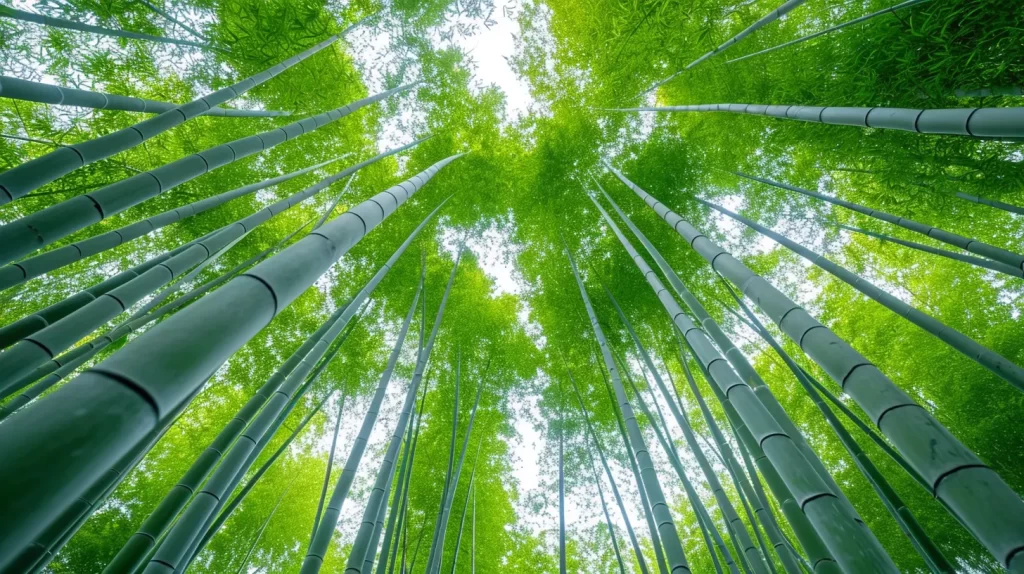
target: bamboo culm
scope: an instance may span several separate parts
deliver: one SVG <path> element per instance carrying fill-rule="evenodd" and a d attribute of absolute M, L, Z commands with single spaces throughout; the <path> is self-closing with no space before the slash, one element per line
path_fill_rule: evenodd
<path fill-rule="evenodd" d="M 620 574 L 625 574 L 625 566 L 622 558 L 613 523 L 609 513 L 607 503 L 600 482 L 600 475 L 592 453 L 587 449 L 591 469 L 594 476 L 595 484 L 599 496 L 609 535 Z"/>
<path fill-rule="evenodd" d="M 182 28 L 194 36 L 208 43 L 211 43 L 209 39 L 199 32 L 175 18 L 167 12 L 147 0 L 136 0 L 141 4 L 150 10 Z"/>
<path fill-rule="evenodd" d="M 650 501 L 652 513 L 655 517 L 670 574 L 690 571 L 675 524 L 670 512 L 650 456 L 631 407 L 613 358 L 571 254 L 566 245 L 566 253 L 580 292 L 596 338 L 612 381 L 615 394 L 628 430 L 628 442 L 633 445 L 643 484 Z"/>
<path fill-rule="evenodd" d="M 77 231 L 170 190 L 183 183 L 238 160 L 278 145 L 329 124 L 361 108 L 408 89 L 413 85 L 405 85 L 264 133 L 246 137 L 193 154 L 88 193 L 77 196 L 6 224 L 0 227 L 0 264 L 6 264 Z M 0 182 L 5 175 L 19 168 L 0 174 Z"/>
<path fill-rule="evenodd" d="M 236 573 L 241 574 L 246 571 L 251 556 L 258 544 L 262 536 L 276 512 L 282 502 L 290 489 L 291 485 L 290 483 L 279 497 L 271 511 L 258 530 L 256 535 L 253 540 Z"/>
<path fill-rule="evenodd" d="M 559 381 L 559 453 L 558 476 L 559 508 L 559 570 L 560 574 L 567 574 L 566 543 L 565 516 L 565 492 L 564 469 L 564 399 L 561 383 Z"/>
<path fill-rule="evenodd" d="M 478 442 L 478 446 L 472 467 L 461 518 L 459 528 L 456 539 L 451 570 L 449 574 L 456 574 L 457 567 L 460 548 L 467 516 L 469 513 L 469 505 L 471 496 L 475 491 L 475 477 L 477 464 L 479 457 L 479 453 L 483 444 L 483 440 Z M 378 570 L 378 574 L 383 574 L 382 570 Z"/>
<path fill-rule="evenodd" d="M 907 131 L 925 134 L 962 135 L 981 138 L 1014 139 L 1024 138 L 1024 107 L 926 109 L 912 108 L 857 107 L 744 104 L 735 103 L 653 107 L 615 108 L 606 111 L 630 112 L 726 112 L 795 120 L 824 124 Z"/>
<path fill-rule="evenodd" d="M 875 537 L 831 490 L 758 398 L 751 387 L 727 363 L 704 332 L 696 327 L 640 255 L 636 251 L 601 206 L 595 199 L 594 204 L 649 284 L 680 333 L 697 349 L 696 355 L 712 374 L 713 380 L 732 401 L 742 420 L 746 423 L 786 482 L 803 503 L 802 508 L 840 564 L 851 571 L 899 572 Z"/>
<path fill-rule="evenodd" d="M 415 420 L 415 425 L 410 452 L 409 471 L 406 477 L 403 490 L 401 514 L 399 518 L 402 529 L 402 560 L 400 570 L 401 574 L 405 574 L 405 562 L 408 550 L 408 505 L 410 484 L 415 462 L 416 448 L 421 427 L 423 413 L 425 406 L 427 393 L 429 389 L 429 381 L 425 385 L 418 413 Z M 398 562 L 398 545 L 395 545 L 391 564 L 387 571 L 388 574 L 392 574 Z M 422 322 L 420 328 L 420 348 L 422 348 L 424 340 Z"/>
<path fill-rule="evenodd" d="M 670 226 L 680 234 L 694 250 L 712 264 L 713 268 L 751 298 L 807 355 L 824 369 L 863 410 L 913 467 L 931 484 L 933 495 L 946 505 L 1003 566 L 1011 570 L 1024 566 L 1024 501 L 999 476 L 958 440 L 926 410 L 900 389 L 868 360 L 761 277 L 757 275 L 649 194 L 630 182 L 628 186 Z"/>
<path fill-rule="evenodd" d="M 1024 269 L 988 259 L 967 255 L 914 242 L 842 224 L 836 224 L 839 228 L 879 239 L 883 242 L 889 242 L 932 254 L 970 264 L 976 266 L 996 271 L 1019 278 L 1024 278 Z"/>
<path fill-rule="evenodd" d="M 335 423 L 335 428 L 332 436 L 332 440 L 326 468 L 322 487 L 312 528 L 311 537 L 315 534 L 316 528 L 321 516 L 333 468 L 333 465 L 344 405 L 344 394 L 342 397 L 342 403 L 339 408 Z"/>
<path fill-rule="evenodd" d="M 736 373 L 751 386 L 755 395 L 785 432 L 794 442 L 799 450 L 836 497 L 846 506 L 847 510 L 861 521 L 854 508 L 818 456 L 808 444 L 802 433 L 757 372 L 742 353 L 732 342 L 696 297 L 692 294 L 661 254 L 611 197 L 595 180 L 603 195 L 652 257 L 679 297 L 689 309 L 699 324 L 721 350 L 726 359 Z"/>
<path fill-rule="evenodd" d="M 453 488 L 452 481 L 459 417 L 461 370 L 461 350 L 458 349 L 454 384 L 452 429 L 451 429 L 448 461 L 437 515 L 430 546 L 428 552 L 426 574 L 434 574 L 433 569 L 436 562 L 438 543 L 442 528 L 445 528 L 447 523 L 443 521 L 445 517 L 445 506 L 448 499 L 448 493 Z"/>
<path fill-rule="evenodd" d="M 47 522 L 75 499 L 82 487 L 146 436 L 164 414 L 184 399 L 238 349 L 325 272 L 341 256 L 394 211 L 442 168 L 459 156 L 452 156 L 344 213 L 307 236 L 164 321 L 125 346 L 131 352 L 119 352 L 75 378 L 81 383 L 68 385 L 25 408 L 26 416 L 7 420 L 0 431 L 0 454 L 7 463 L 0 485 L 19 489 L 23 496 L 0 503 L 3 514 L 23 525 L 17 536 L 7 536 L 0 544 L 0 567 Z M 96 431 L 84 436 L 73 430 L 86 423 Z M 81 455 L 73 457 L 63 455 L 72 448 Z"/>
<path fill-rule="evenodd" d="M 194 243 L 187 249 L 160 263 L 129 281 L 89 302 L 80 308 L 19 342 L 0 355 L 0 386 L 6 389 L 9 384 L 32 371 L 35 367 L 51 359 L 106 322 L 120 314 L 161 286 L 169 282 L 194 266 L 208 260 L 269 219 L 315 195 L 346 175 L 348 170 L 342 171 L 233 223 L 224 226 L 204 240 Z M 158 296 L 128 319 L 137 319 L 150 310 L 153 304 L 161 302 L 163 297 Z"/>
<path fill-rule="evenodd" d="M 370 540 L 368 544 L 368 551 L 365 556 L 362 567 L 359 571 L 368 574 L 373 572 L 373 565 L 384 521 L 388 513 L 389 504 L 391 497 L 397 465 L 393 463 L 389 470 L 386 487 L 386 489 L 380 502 L 376 519 Z"/>
<path fill-rule="evenodd" d="M 985 205 L 1011 213 L 1020 215 L 1024 215 L 1024 208 L 996 200 L 989 199 L 975 195 L 957 192 L 956 197 L 975 203 Z"/>
<path fill-rule="evenodd" d="M 342 506 L 349 490 L 376 416 L 368 413 L 361 428 L 327 507 L 300 570 L 301 574 L 314 574 L 319 572 L 330 544 Z M 396 426 L 395 434 L 400 439 L 418 388 L 424 376 L 429 357 L 441 323 L 461 257 L 461 253 L 456 258 L 429 337 L 422 343 L 417 356 L 417 362 L 403 409 Z M 367 504 L 363 523 L 360 527 L 346 567 L 352 566 L 358 572 L 368 551 L 368 543 L 373 528 L 364 521 L 378 508 L 383 490 L 382 475 L 378 472 L 378 481 Z M 389 448 L 390 458 L 386 455 L 381 467 L 392 463 L 396 452 L 390 452 L 393 446 L 397 451 L 397 442 L 393 439 Z"/>
<path fill-rule="evenodd" d="M 395 539 L 395 530 L 402 507 L 403 495 L 406 482 L 405 478 L 409 470 L 410 454 L 412 446 L 412 437 L 414 429 L 414 424 L 409 424 L 406 431 L 404 450 L 402 454 L 402 462 L 399 467 L 397 479 L 397 489 L 394 494 L 391 511 L 388 516 L 388 521 L 384 533 L 384 541 L 380 553 L 380 559 L 376 570 L 377 574 L 384 574 L 387 568 L 393 543 Z M 412 309 L 415 310 L 415 304 Z M 369 568 L 366 573 L 369 574 Z"/>
<path fill-rule="evenodd" d="M 588 412 L 585 406 L 577 384 L 570 370 L 566 367 L 583 416 L 586 428 L 593 441 L 603 468 L 611 486 L 612 492 L 618 506 L 635 554 L 641 574 L 650 574 L 638 541 L 630 521 L 624 504 L 599 439 L 590 421 Z"/>
<path fill-rule="evenodd" d="M 765 49 L 750 54 L 726 61 L 726 64 L 730 64 L 800 43 L 808 41 L 863 22 L 882 15 L 888 14 L 926 2 L 931 0 L 907 0 L 896 5 L 867 14 L 811 34 Z"/>
<path fill-rule="evenodd" d="M 735 172 L 737 176 L 818 199 L 876 219 L 881 220 L 932 238 L 939 241 L 959 248 L 974 254 L 1000 262 L 1015 268 L 1024 269 L 1024 256 L 1004 249 L 911 220 L 893 215 L 795 186 L 767 179 Z M 1020 108 L 1002 108 L 1020 110 L 1021 118 L 1024 119 L 1024 107 Z"/>
<path fill-rule="evenodd" d="M 1019 390 L 1024 391 L 1024 370 L 1009 360 L 967 336 L 872 284 L 861 277 L 782 235 L 732 211 L 697 198 L 697 201 L 735 220 L 768 237 L 809 261 L 875 301 L 908 320 L 1011 384 Z"/>
<path fill-rule="evenodd" d="M 129 96 L 123 96 L 60 86 L 5 76 L 0 76 L 0 97 L 47 104 L 72 106 L 106 110 L 113 110 L 159 114 L 179 108 L 179 104 Z M 244 110 L 212 107 L 200 115 L 220 117 L 278 117 L 292 115 L 288 111 L 258 110 Z"/>
<path fill-rule="evenodd" d="M 240 96 L 256 86 L 260 85 L 338 41 L 347 30 L 341 34 L 333 36 L 294 56 L 226 88 L 211 93 L 156 116 L 110 134 L 59 149 L 27 162 L 0 174 L 0 205 L 13 201 L 46 184 L 76 169 L 126 150 L 200 115 L 217 106 Z M 4 7 L 0 12 L 0 17 L 12 9 Z M 252 147 L 256 142 L 249 140 L 246 147 Z"/>

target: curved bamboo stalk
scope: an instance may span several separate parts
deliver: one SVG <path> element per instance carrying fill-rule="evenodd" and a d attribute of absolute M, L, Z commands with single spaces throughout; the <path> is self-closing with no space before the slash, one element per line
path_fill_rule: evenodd
<path fill-rule="evenodd" d="M 372 519 L 382 502 L 387 472 L 395 459 L 400 438 L 408 421 L 415 402 L 417 389 L 424 376 L 426 368 L 443 316 L 461 258 L 461 250 L 456 258 L 429 337 L 419 350 L 416 367 L 392 438 L 377 475 L 377 480 L 365 508 L 363 518 L 348 558 L 345 571 L 359 573 L 365 557 L 369 552 L 369 541 L 374 526 Z M 352 482 L 350 478 L 344 489 L 336 487 L 326 513 L 300 570 L 301 574 L 314 574 L 320 571 L 331 539 L 335 530 L 342 503 Z M 350 473 L 348 461 L 342 475 L 343 480 L 347 474 L 354 474 L 354 467 Z"/>
<path fill-rule="evenodd" d="M 935 418 L 900 389 L 865 358 L 770 284 L 700 233 L 694 227 L 630 181 L 628 186 L 720 273 L 751 298 L 817 363 L 861 406 L 874 423 L 908 461 L 932 485 L 932 491 L 996 558 L 1009 569 L 1024 567 L 1024 506 L 1024 502 L 998 475 L 952 435 Z M 624 182 L 629 181 L 616 172 Z"/>
<path fill-rule="evenodd" d="M 345 156 L 335 158 L 286 174 L 241 187 L 167 211 L 132 224 L 54 249 L 0 268 L 0 291 L 80 260 L 103 252 L 172 224 L 215 208 L 232 200 L 287 181 L 340 160 Z M 345 169 L 349 173 L 353 173 L 386 157 L 405 151 L 428 139 L 422 138 L 408 145 L 386 151 Z M 315 227 L 322 224 L 322 219 Z"/>
<path fill-rule="evenodd" d="M 930 1 L 931 0 L 907 0 L 896 5 L 864 15 L 811 34 L 762 50 L 730 60 L 726 61 L 726 65 L 770 52 L 826 35 L 844 28 L 858 24 L 881 15 L 889 14 L 919 4 Z"/>
<path fill-rule="evenodd" d="M 786 482 L 794 490 L 802 504 L 802 509 L 814 525 L 841 566 L 852 571 L 899 572 L 875 537 L 840 500 L 831 490 L 754 393 L 751 387 L 727 363 L 704 332 L 696 327 L 643 259 L 636 251 L 601 206 L 594 200 L 595 205 L 658 297 L 670 318 L 683 335 L 697 350 L 700 359 L 712 373 L 714 381 L 732 401 L 742 420 L 746 423 Z"/>
<path fill-rule="evenodd" d="M 161 43 L 192 47 L 202 49 L 210 50 L 229 55 L 230 51 L 213 45 L 155 35 L 101 27 L 59 18 L 51 17 L 19 10 L 5 6 L 0 6 L 0 16 L 24 22 L 30 22 L 56 28 L 72 30 L 125 39 L 135 39 Z"/>
<path fill-rule="evenodd" d="M 996 271 L 1019 278 L 1024 278 L 1024 269 L 1017 268 L 984 258 L 975 257 L 922 244 L 842 224 L 836 224 L 839 228 L 879 239 L 928 253 L 970 264 L 976 266 Z"/>
<path fill-rule="evenodd" d="M 644 486 L 650 499 L 652 513 L 655 516 L 670 574 L 690 571 L 675 524 L 670 512 L 648 450 L 630 405 L 606 340 L 577 269 L 576 264 L 566 244 L 565 250 L 594 332 L 600 346 L 605 364 L 610 374 L 615 393 L 628 429 L 628 444 L 635 445 L 635 454 Z"/>
<path fill-rule="evenodd" d="M 854 107 L 744 104 L 707 104 L 677 106 L 614 108 L 605 110 L 620 112 L 727 112 L 796 120 L 822 124 L 898 130 L 927 134 L 962 135 L 982 138 L 1015 139 L 1024 138 L 1024 107 L 927 109 L 872 107 Z"/>
<path fill-rule="evenodd" d="M 210 109 L 245 93 L 331 45 L 342 37 L 351 27 L 339 34 L 331 37 L 296 55 L 224 89 L 218 90 L 127 128 L 90 140 L 59 149 L 15 167 L 0 174 L 0 205 L 11 202 L 48 183 L 79 168 L 133 147 L 153 137 L 204 113 Z M 256 142 L 247 142 L 246 149 Z M 5 11 L 11 9 L 4 7 L 0 14 Z M 220 162 L 226 157 L 219 157 Z"/>
<path fill-rule="evenodd" d="M 81 229 L 149 199 L 210 171 L 327 125 L 362 107 L 372 104 L 415 85 L 411 84 L 396 88 L 261 134 L 239 139 L 171 162 L 89 193 L 77 196 L 14 221 L 0 227 L 0 263 L 6 264 Z M 0 183 L 6 174 L 12 173 L 20 167 L 0 175 Z M 31 162 L 21 165 L 29 166 Z"/>
<path fill-rule="evenodd" d="M 228 358 L 318 278 L 336 260 L 386 218 L 441 169 L 459 156 L 450 156 L 400 184 L 360 204 L 310 234 L 147 332 L 127 345 L 131 352 L 120 352 L 75 378 L 80 384 L 70 385 L 23 409 L 34 414 L 8 420 L 0 431 L 0 454 L 7 462 L 0 485 L 20 488 L 21 497 L 0 502 L 0 512 L 22 524 L 17 533 L 0 541 L 0 568 L 51 518 L 73 501 L 85 483 L 134 446 L 159 421 L 159 414 L 172 410 Z M 72 430 L 82 424 L 91 424 L 97 431 L 84 436 Z M 62 456 L 71 448 L 81 456 Z M 94 424 L 101 419 L 104 433 Z"/>
<path fill-rule="evenodd" d="M 650 574 L 638 541 L 628 516 L 620 493 L 615 482 L 613 475 L 598 437 L 590 421 L 588 412 L 584 404 L 577 384 L 571 372 L 566 364 L 566 370 L 571 382 L 584 418 L 585 426 L 593 441 L 603 468 L 611 486 L 612 492 L 618 506 L 635 554 L 641 574 Z"/>
<path fill-rule="evenodd" d="M 857 275 L 784 236 L 732 211 L 695 197 L 695 200 L 735 220 L 768 237 L 809 261 L 875 301 L 906 319 L 1008 382 L 1019 390 L 1024 391 L 1024 370 L 1007 359 L 958 331 L 879 288 Z"/>
<path fill-rule="evenodd" d="M 208 43 L 212 43 L 209 39 L 199 32 L 175 18 L 167 12 L 147 0 L 136 0 L 141 4 L 150 10 L 182 28 L 190 33 L 194 36 Z"/>
<path fill-rule="evenodd" d="M 989 199 L 974 195 L 959 192 L 954 195 L 959 198 L 975 203 L 985 205 L 1008 212 L 1020 215 L 1024 215 L 1024 208 L 996 200 Z"/>
<path fill-rule="evenodd" d="M 994 260 L 1016 268 L 1024 269 L 1024 255 L 1019 254 L 969 238 L 952 233 L 911 220 L 896 216 L 795 186 L 737 172 L 734 172 L 737 176 L 769 185 L 775 187 L 792 191 L 852 210 L 867 216 L 894 224 L 908 230 L 925 235 L 941 242 L 949 244 L 974 254 Z M 1003 108 L 1020 110 L 1024 120 L 1024 107 L 1020 108 Z"/>
<path fill-rule="evenodd" d="M 106 110 L 114 110 L 157 114 L 167 112 L 178 108 L 179 104 L 149 99 L 65 87 L 0 75 L 0 96 L 7 98 L 38 103 L 79 107 Z M 212 107 L 201 115 L 219 117 L 278 117 L 292 115 L 289 111 L 256 110 L 246 110 L 217 107 Z"/>

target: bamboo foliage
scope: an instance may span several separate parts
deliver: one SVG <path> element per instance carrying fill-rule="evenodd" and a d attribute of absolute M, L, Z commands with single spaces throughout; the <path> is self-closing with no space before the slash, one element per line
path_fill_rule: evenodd
<path fill-rule="evenodd" d="M 843 125 L 867 128 L 890 129 L 927 134 L 961 135 L 983 138 L 1014 139 L 1024 138 L 1024 107 L 998 108 L 960 108 L 940 109 L 782 105 L 742 104 L 733 103 L 652 107 L 614 108 L 606 111 L 629 112 L 664 112 L 671 113 L 694 112 L 726 112 L 795 120 L 832 125 Z"/>
<path fill-rule="evenodd" d="M 444 313 L 461 257 L 461 251 L 456 259 L 431 329 L 431 333 L 419 350 L 416 367 L 392 438 L 377 475 L 377 479 L 365 508 L 362 522 L 359 528 L 345 567 L 345 572 L 358 574 L 361 570 L 365 556 L 370 552 L 369 543 L 374 525 L 373 517 L 382 503 L 390 469 L 394 462 L 404 429 L 407 424 L 415 401 L 417 389 L 424 376 L 426 368 Z M 337 488 L 320 526 L 305 559 L 301 570 L 302 574 L 312 574 L 319 572 L 331 538 L 334 532 L 343 499 L 335 496 L 341 491 Z"/>
<path fill-rule="evenodd" d="M 698 358 L 711 372 L 713 380 L 732 401 L 742 420 L 746 423 L 786 482 L 802 502 L 802 509 L 815 527 L 841 566 L 852 571 L 897 572 L 896 568 L 875 537 L 828 487 L 797 447 L 756 396 L 749 384 L 739 377 L 715 348 L 705 333 L 696 327 L 600 205 L 594 200 L 595 205 L 648 282 L 679 331 L 697 351 Z"/>
<path fill-rule="evenodd" d="M 711 241 L 677 214 L 616 172 L 620 179 L 693 247 L 717 271 L 752 299 L 813 360 L 821 366 L 868 415 L 872 421 L 931 486 L 931 490 L 992 554 L 1002 564 L 1012 570 L 1024 562 L 1024 553 L 1018 552 L 1024 545 L 1024 502 L 998 475 L 958 440 L 926 410 L 900 389 L 869 361 L 770 284 Z"/>
<path fill-rule="evenodd" d="M 634 415 L 613 358 L 571 254 L 566 245 L 566 254 L 581 294 L 592 328 L 601 350 L 605 365 L 610 375 L 617 400 L 628 430 L 628 444 L 633 445 L 642 480 L 642 487 L 646 490 L 656 522 L 656 529 L 659 533 L 668 565 L 668 571 L 672 574 L 679 572 L 688 572 L 689 568 L 674 521 L 669 510 L 648 450 Z"/>
<path fill-rule="evenodd" d="M 74 88 L 69 88 L 6 76 L 0 76 L 0 96 L 7 98 L 46 104 L 157 114 L 173 110 L 180 106 L 177 104 L 149 99 L 96 92 Z M 201 115 L 219 117 L 276 117 L 292 115 L 289 111 L 256 110 L 244 110 L 212 107 Z"/>
<path fill-rule="evenodd" d="M 404 202 L 442 168 L 459 156 L 450 156 L 409 179 L 352 208 L 309 235 L 161 323 L 126 346 L 129 352 L 119 352 L 76 378 L 77 384 L 68 385 L 23 410 L 22 416 L 6 421 L 0 433 L 0 452 L 9 465 L 1 486 L 20 489 L 24 496 L 4 501 L 2 512 L 23 524 L 17 536 L 8 536 L 0 544 L 0 565 L 80 493 L 82 482 L 89 481 L 140 440 L 158 423 L 160 416 L 182 401 L 230 356 L 309 286 L 339 258 Z M 81 436 L 71 429 L 101 413 L 103 430 Z M 82 456 L 66 457 L 57 454 L 73 448 Z M 44 452 L 53 453 L 52 460 L 39 454 Z"/>
<path fill-rule="evenodd" d="M 1024 391 L 1024 370 L 1004 357 L 982 345 L 969 337 L 879 288 L 857 275 L 784 236 L 732 211 L 697 198 L 697 201 L 749 227 L 770 238 L 851 286 L 870 298 L 915 324 L 969 358 L 975 361 L 1020 390 Z"/>
<path fill-rule="evenodd" d="M 414 83 L 389 90 L 261 134 L 250 136 L 188 156 L 99 189 L 51 206 L 0 227 L 0 263 L 6 264 L 83 228 L 165 192 L 183 183 L 210 171 L 327 125 L 363 107 L 410 88 Z M 10 174 L 23 166 L 31 166 L 35 159 L 0 175 L 0 186 L 5 174 Z"/>
<path fill-rule="evenodd" d="M 944 243 L 955 246 L 968 252 L 1000 262 L 1015 268 L 1024 269 L 1024 255 L 1019 254 L 969 238 L 901 217 L 893 215 L 795 186 L 736 172 L 739 177 L 809 196 L 898 226 L 927 236 Z M 1003 108 L 1019 110 L 1024 120 L 1024 108 Z"/>

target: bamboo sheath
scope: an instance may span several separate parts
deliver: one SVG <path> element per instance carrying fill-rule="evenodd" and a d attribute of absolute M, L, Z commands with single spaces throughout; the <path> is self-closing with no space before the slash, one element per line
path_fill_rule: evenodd
<path fill-rule="evenodd" d="M 294 56 L 226 88 L 211 93 L 127 128 L 88 141 L 65 146 L 6 171 L 0 174 L 0 205 L 11 202 L 48 183 L 76 169 L 126 150 L 198 116 L 227 101 L 236 98 L 326 48 L 341 38 L 347 30 L 341 34 L 333 36 Z M 12 10 L 4 6 L 0 11 L 0 16 Z M 97 202 L 101 210 L 103 204 Z"/>
<path fill-rule="evenodd" d="M 621 409 L 628 431 L 628 443 L 633 445 L 642 480 L 642 485 L 647 492 L 668 565 L 668 574 L 676 574 L 690 571 L 682 546 L 679 535 L 662 490 L 650 455 L 629 402 L 613 357 L 609 348 L 571 254 L 566 245 L 566 253 L 594 332 L 599 344 L 606 367 L 611 377 L 616 399 Z"/>
<path fill-rule="evenodd" d="M 413 86 L 408 84 L 261 134 L 246 137 L 193 154 L 94 191 L 71 198 L 0 227 L 0 263 L 6 264 L 83 228 L 140 203 L 221 166 L 262 151 L 329 124 L 364 106 L 370 105 Z M 0 175 L 1 179 L 21 166 Z"/>
<path fill-rule="evenodd" d="M 1024 369 L 965 335 L 881 289 L 857 275 L 784 236 L 734 212 L 698 198 L 697 201 L 733 219 L 770 238 L 856 289 L 865 295 L 918 326 L 959 352 L 978 363 L 1020 390 L 1024 391 Z"/>
<path fill-rule="evenodd" d="M 737 176 L 809 196 L 901 227 L 957 247 L 971 253 L 997 261 L 1015 268 L 1024 269 L 1024 255 L 1013 252 L 969 238 L 901 217 L 893 215 L 795 186 L 737 172 Z M 1024 107 L 1015 109 L 1020 110 L 1022 119 L 1024 119 Z"/>
<path fill-rule="evenodd" d="M 961 135 L 988 138 L 1024 139 L 1024 107 L 927 109 L 872 107 L 854 107 L 742 104 L 707 104 L 702 105 L 620 108 L 607 110 L 623 112 L 727 112 L 803 121 L 822 124 L 854 126 L 868 128 L 890 129 L 927 134 Z"/>
<path fill-rule="evenodd" d="M 159 114 L 179 108 L 179 104 L 129 96 L 124 96 L 64 87 L 6 76 L 0 76 L 0 97 L 54 105 L 62 105 L 107 110 L 113 110 Z M 292 112 L 267 110 L 246 110 L 212 107 L 201 115 L 205 116 L 226 117 L 272 117 L 289 116 Z"/>
<path fill-rule="evenodd" d="M 894 572 L 898 571 L 875 537 L 831 490 L 757 397 L 748 383 L 741 379 L 714 347 L 706 334 L 695 326 L 642 258 L 631 245 L 601 206 L 594 202 L 659 299 L 675 325 L 696 350 L 696 354 L 712 374 L 714 381 L 730 399 L 741 417 L 758 439 L 769 458 L 801 502 L 802 509 L 820 534 L 840 565 L 851 571 Z"/>
<path fill-rule="evenodd" d="M 1024 568 L 1024 501 L 991 469 L 951 434 L 934 417 L 894 384 L 869 361 L 770 284 L 711 241 L 678 215 L 621 175 L 616 173 L 633 192 L 657 213 L 721 274 L 748 296 L 852 397 L 904 457 L 931 485 L 932 491 L 997 559 L 1010 570 Z"/>
<path fill-rule="evenodd" d="M 459 156 L 452 156 L 352 209 L 183 310 L 125 346 L 132 352 L 119 352 L 75 378 L 81 383 L 68 385 L 25 409 L 25 416 L 8 420 L 0 431 L 0 454 L 7 462 L 0 485 L 21 491 L 23 496 L 0 501 L 0 513 L 23 524 L 18 533 L 0 541 L 0 568 L 7 564 L 13 554 L 36 535 L 39 529 L 73 500 L 87 482 L 140 441 L 166 412 L 182 401 L 240 347 L 307 288 L 341 256 L 410 197 L 439 170 Z M 82 435 L 73 429 L 99 420 L 104 422 L 93 433 Z M 63 456 L 68 449 L 75 449 L 79 456 Z"/>

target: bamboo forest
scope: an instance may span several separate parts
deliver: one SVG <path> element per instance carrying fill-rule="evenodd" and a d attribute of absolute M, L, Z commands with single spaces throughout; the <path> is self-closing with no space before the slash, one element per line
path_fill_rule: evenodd
<path fill-rule="evenodd" d="M 1016 0 L 0 0 L 0 573 L 681 574 L 1024 573 L 1024 11 Z"/>

